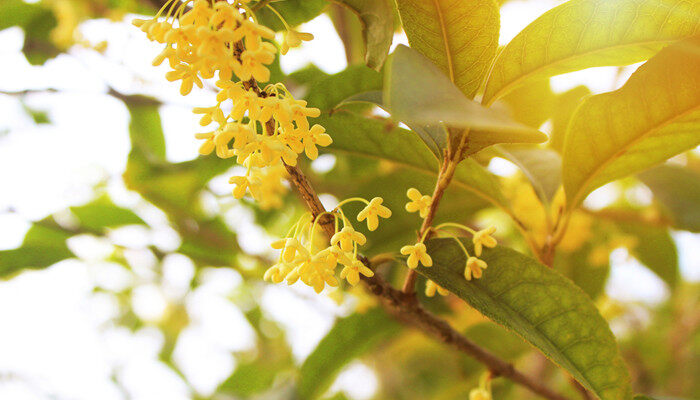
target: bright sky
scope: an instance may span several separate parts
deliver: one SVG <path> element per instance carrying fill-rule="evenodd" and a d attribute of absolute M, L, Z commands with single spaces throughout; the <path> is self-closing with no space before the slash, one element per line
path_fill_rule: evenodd
<path fill-rule="evenodd" d="M 104 94 L 107 84 L 125 93 L 146 93 L 165 99 L 171 104 L 161 109 L 167 142 L 167 158 L 174 162 L 195 158 L 198 146 L 192 134 L 198 130 L 197 119 L 190 111 L 193 106 L 213 103 L 213 94 L 199 91 L 185 98 L 179 96 L 177 86 L 164 80 L 164 68 L 151 68 L 150 61 L 160 50 L 128 24 L 94 21 L 83 25 L 84 34 L 94 42 L 110 40 L 106 56 L 77 48 L 41 67 L 31 67 L 21 54 L 22 32 L 16 28 L 0 32 L 0 58 L 2 65 L 0 92 L 55 87 L 61 94 L 37 94 L 25 98 L 31 107 L 48 111 L 53 124 L 37 126 L 25 114 L 17 98 L 0 94 L 0 250 L 18 246 L 29 221 L 90 200 L 95 183 L 108 180 L 108 191 L 118 203 L 129 207 L 140 203 L 137 196 L 125 190 L 118 177 L 124 169 L 129 146 L 127 129 L 128 115 L 122 103 Z M 134 278 L 121 266 L 100 260 L 106 245 L 89 238 L 78 238 L 70 244 L 82 259 L 64 261 L 44 271 L 27 273 L 0 285 L 0 399 L 56 399 L 125 399 L 111 379 L 114 373 L 136 400 L 187 399 L 188 389 L 178 377 L 155 358 L 162 339 L 155 329 L 143 329 L 133 334 L 108 322 L 117 309 L 113 298 L 92 293 L 96 287 L 116 288 L 136 283 L 136 312 L 145 319 L 157 319 L 170 302 L 181 297 L 193 267 L 185 257 L 174 257 L 166 263 L 166 289 L 152 283 L 153 256 L 146 250 L 131 251 L 128 259 L 138 274 Z M 236 365 L 230 353 L 254 346 L 254 334 L 236 307 L 226 298 L 241 280 L 235 272 L 215 269 L 186 304 L 193 320 L 176 350 L 177 361 L 197 391 L 209 394 Z M 297 360 L 302 361 L 345 309 L 303 287 L 272 286 L 264 290 L 263 307 L 285 327 Z M 315 35 L 316 39 L 282 58 L 282 67 L 287 73 L 312 62 L 330 74 L 345 69 L 344 51 L 329 19 L 323 15 L 302 27 Z M 617 300 L 659 302 L 667 294 L 663 285 L 656 277 L 628 257 L 623 250 L 612 254 L 614 268 L 607 292 Z M 175 249 L 179 243 L 159 210 L 139 205 L 139 214 L 156 228 L 127 228 L 114 232 L 114 239 L 128 245 L 153 244 L 165 249 Z M 501 41 L 503 45 L 538 15 L 560 2 L 550 0 L 514 1 L 503 7 Z M 620 87 L 616 68 L 596 68 L 554 78 L 551 83 L 556 92 L 584 83 L 597 93 Z M 351 365 L 334 386 L 357 399 L 369 398 L 376 389 L 376 380 L 370 368 L 358 362 Z M 682 233 L 674 235 L 680 247 L 683 273 L 687 280 L 700 280 L 700 259 L 690 250 L 700 248 L 700 235 Z M 230 216 L 248 239 L 242 246 L 254 252 L 264 251 L 267 240 L 242 207 L 236 207 Z M 591 204 L 605 205 L 607 195 L 604 189 L 591 196 Z M 229 192 L 225 182 L 212 184 L 215 191 Z M 496 172 L 508 171 L 508 165 L 494 166 Z M 358 378 L 369 384 L 360 387 L 352 384 Z M 396 43 L 406 43 L 405 37 L 397 36 Z M 628 76 L 636 66 L 625 69 Z M 17 213 L 4 212 L 12 207 Z"/>

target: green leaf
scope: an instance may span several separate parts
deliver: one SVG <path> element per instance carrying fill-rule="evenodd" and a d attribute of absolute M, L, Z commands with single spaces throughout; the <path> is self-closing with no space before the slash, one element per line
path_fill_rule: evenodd
<path fill-rule="evenodd" d="M 448 132 L 443 124 L 422 125 L 410 122 L 406 124 L 411 130 L 417 134 L 438 160 L 442 159 L 444 150 L 447 148 L 447 142 Z M 348 104 L 361 102 L 374 104 L 386 111 L 390 112 L 383 101 L 383 93 L 380 91 L 370 91 L 354 95 L 344 100 L 335 107 L 341 107 Z"/>
<path fill-rule="evenodd" d="M 318 398 L 326 392 L 344 366 L 355 359 L 370 351 L 383 342 L 397 334 L 400 330 L 399 324 L 389 317 L 382 309 L 377 308 L 362 314 L 355 314 L 337 321 L 333 328 L 321 341 L 316 348 L 307 358 L 301 367 L 298 385 L 298 398 L 310 400 Z"/>
<path fill-rule="evenodd" d="M 591 252 L 599 246 L 605 245 L 606 243 L 594 240 L 586 243 L 579 249 L 573 252 L 569 253 L 562 251 L 557 252 L 554 265 L 555 269 L 570 279 L 588 295 L 593 299 L 597 299 L 604 291 L 610 272 L 610 265 L 608 259 L 594 262 L 591 258 Z M 602 238 L 605 232 L 600 232 Z"/>
<path fill-rule="evenodd" d="M 159 110 L 160 103 L 157 100 L 143 96 L 125 96 L 124 101 L 130 114 L 129 132 L 132 145 L 132 152 L 137 152 L 150 159 L 157 160 L 165 160 L 166 151 L 165 142 Z"/>
<path fill-rule="evenodd" d="M 458 88 L 469 98 L 473 98 L 480 86 L 497 49 L 500 23 L 499 8 L 493 0 L 397 0 L 400 17 L 411 47 L 421 53 L 441 69 Z"/>
<path fill-rule="evenodd" d="M 516 146 L 500 146 L 498 150 L 509 160 L 517 165 L 522 171 L 531 183 L 539 199 L 545 204 L 550 203 L 557 191 L 561 185 L 561 158 L 555 150 L 536 147 Z"/>
<path fill-rule="evenodd" d="M 651 189 L 656 200 L 663 204 L 669 212 L 675 228 L 696 232 L 700 232 L 700 196 L 700 174 L 686 168 L 670 165 L 662 165 L 639 174 L 639 178 Z"/>
<path fill-rule="evenodd" d="M 102 195 L 94 200 L 81 206 L 71 207 L 70 210 L 77 218 L 81 226 L 92 231 L 100 232 L 107 228 L 113 228 L 126 225 L 139 224 L 146 224 L 142 219 L 131 210 L 115 205 L 107 195 Z"/>
<path fill-rule="evenodd" d="M 664 228 L 660 228 L 646 225 L 630 223 L 619 223 L 618 225 L 623 232 L 636 238 L 636 245 L 630 251 L 634 257 L 658 276 L 672 288 L 675 288 L 680 277 L 678 256 L 675 244 L 668 230 Z"/>
<path fill-rule="evenodd" d="M 552 90 L 549 80 L 538 80 L 526 85 L 516 88 L 507 95 L 503 97 L 502 101 L 507 105 L 514 119 L 534 128 L 538 128 L 553 115 L 553 110 L 557 97 Z"/>
<path fill-rule="evenodd" d="M 666 48 L 638 69 L 621 89 L 613 92 L 590 97 L 581 105 L 571 121 L 564 146 L 563 161 L 563 179 L 569 207 L 576 207 L 593 190 L 606 183 L 640 171 L 700 144 L 700 137 L 697 133 L 700 120 L 700 57 L 698 53 L 699 37 Z"/>
<path fill-rule="evenodd" d="M 546 12 L 517 35 L 499 54 L 487 82 L 483 103 L 490 104 L 516 87 L 530 80 L 543 78 L 592 67 L 614 65 L 627 65 L 647 59 L 669 43 L 682 38 L 694 35 L 700 27 L 700 4 L 683 0 L 571 0 Z"/>
<path fill-rule="evenodd" d="M 60 261 L 74 256 L 66 244 L 66 240 L 72 235 L 64 230 L 50 217 L 44 219 L 33 224 L 31 228 L 28 230 L 22 243 L 18 248 L 0 251 L 0 278 L 6 278 L 24 269 L 43 269 Z"/>
<path fill-rule="evenodd" d="M 293 27 L 309 21 L 321 14 L 327 3 L 325 0 L 280 0 L 271 4 L 274 9 L 281 14 L 288 24 Z M 275 15 L 268 7 L 263 7 L 255 12 L 259 22 L 264 25 L 276 31 L 281 31 L 286 29 L 277 15 Z"/>
<path fill-rule="evenodd" d="M 381 90 L 383 83 L 381 74 L 363 65 L 354 65 L 336 74 L 327 76 L 317 80 L 310 85 L 306 99 L 310 106 L 317 107 L 324 111 L 329 111 L 336 107 L 345 100 L 361 93 Z"/>
<path fill-rule="evenodd" d="M 437 176 L 439 164 L 431 152 L 420 139 L 406 130 L 400 128 L 390 127 L 378 120 L 361 117 L 341 110 L 330 116 L 323 115 L 317 119 L 317 123 L 323 124 L 335 142 L 324 151 L 389 161 L 396 166 L 407 168 L 424 175 Z M 456 169 L 453 185 L 472 192 L 508 212 L 508 204 L 495 177 L 473 160 L 467 158 Z"/>
<path fill-rule="evenodd" d="M 334 0 L 345 6 L 354 12 L 361 20 L 363 37 L 365 44 L 365 61 L 368 67 L 378 70 L 380 70 L 384 63 L 389 52 L 392 41 L 394 32 L 394 9 L 391 0 Z"/>
<path fill-rule="evenodd" d="M 385 76 L 383 100 L 393 117 L 401 121 L 427 125 L 443 122 L 451 127 L 470 128 L 493 132 L 517 133 L 530 138 L 531 142 L 538 143 L 546 140 L 546 136 L 537 130 L 511 120 L 506 114 L 484 107 L 468 98 L 451 82 L 447 76 L 428 59 L 416 51 L 400 44 L 395 51 Z"/>
<path fill-rule="evenodd" d="M 481 279 L 469 281 L 464 280 L 465 255 L 453 239 L 434 239 L 427 243 L 434 265 L 428 269 L 420 265 L 417 271 L 455 294 L 487 317 L 515 332 L 571 374 L 577 380 L 603 400 L 629 399 L 631 395 L 630 379 L 614 338 L 607 324 L 589 298 L 569 280 L 527 256 L 506 248 L 485 249 L 481 257 L 489 265 Z M 467 239 L 461 240 L 473 253 L 473 248 Z"/>
<path fill-rule="evenodd" d="M 552 130 L 549 145 L 554 149 L 561 154 L 563 150 L 567 129 L 572 116 L 585 97 L 591 95 L 590 89 L 585 86 L 578 86 L 568 91 L 561 94 L 556 98 L 553 108 L 552 115 Z"/>
<path fill-rule="evenodd" d="M 51 10 L 42 4 L 38 3 L 29 4 L 21 0 L 3 0 L 0 6 L 0 30 L 13 26 L 18 26 L 22 28 L 25 34 L 23 48 L 22 50 L 29 62 L 34 65 L 40 65 L 59 54 L 60 52 L 50 40 L 50 34 L 57 24 L 56 18 Z"/>

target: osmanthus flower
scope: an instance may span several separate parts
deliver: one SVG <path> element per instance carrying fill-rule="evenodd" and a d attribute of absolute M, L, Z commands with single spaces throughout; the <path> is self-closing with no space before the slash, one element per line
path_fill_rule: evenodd
<path fill-rule="evenodd" d="M 300 132 L 306 155 L 309 159 L 314 160 L 318 157 L 318 151 L 317 146 L 327 147 L 332 143 L 332 139 L 329 135 L 325 133 L 325 129 L 323 126 L 316 124 L 308 132 Z"/>
<path fill-rule="evenodd" d="M 493 400 L 491 385 L 491 374 L 487 372 L 481 375 L 480 380 L 479 387 L 475 388 L 471 390 L 469 396 L 469 400 Z"/>
<path fill-rule="evenodd" d="M 341 279 L 345 279 L 353 286 L 360 282 L 360 275 L 363 275 L 367 277 L 371 277 L 374 276 L 374 272 L 370 269 L 362 262 L 356 258 L 354 258 L 350 265 L 346 265 L 341 271 L 340 276 Z"/>
<path fill-rule="evenodd" d="M 404 255 L 408 255 L 407 262 L 408 267 L 412 269 L 417 268 L 419 262 L 426 267 L 431 267 L 433 264 L 432 258 L 428 255 L 426 245 L 421 242 L 415 243 L 417 244 L 404 246 L 400 249 L 400 253 Z"/>
<path fill-rule="evenodd" d="M 352 251 L 355 243 L 359 245 L 364 245 L 366 241 L 366 237 L 362 233 L 355 231 L 351 226 L 347 225 L 333 235 L 331 239 L 331 245 L 339 245 L 342 250 L 346 252 Z"/>
<path fill-rule="evenodd" d="M 428 195 L 422 195 L 418 190 L 414 188 L 410 188 L 407 192 L 407 196 L 411 201 L 405 204 L 405 210 L 411 213 L 418 211 L 421 218 L 425 218 L 428 214 L 432 201 L 432 197 Z"/>
<path fill-rule="evenodd" d="M 353 286 L 359 283 L 361 276 L 371 277 L 375 273 L 358 258 L 358 248 L 366 242 L 365 236 L 355 230 L 343 211 L 342 206 L 350 202 L 357 201 L 369 204 L 367 200 L 360 198 L 351 198 L 340 202 L 336 208 L 330 212 L 325 212 L 309 220 L 308 214 L 302 216 L 287 234 L 285 238 L 272 243 L 273 249 L 280 250 L 279 261 L 267 270 L 264 276 L 266 280 L 278 283 L 284 280 L 290 285 L 300 281 L 312 287 L 318 292 L 322 291 L 326 285 L 333 287 L 340 285 L 335 276 L 335 270 L 339 263 L 343 267 L 340 273 L 340 279 L 344 279 Z M 334 234 L 331 238 L 325 237 L 319 241 L 318 228 L 320 217 L 330 216 L 334 222 Z M 339 229 L 342 222 L 343 228 Z"/>
<path fill-rule="evenodd" d="M 370 231 L 373 231 L 377 229 L 379 222 L 379 217 L 386 218 L 390 218 L 392 214 L 390 209 L 382 205 L 383 201 L 382 197 L 375 197 L 370 201 L 366 203 L 367 205 L 364 209 L 359 212 L 356 219 L 360 222 L 367 220 L 367 226 Z"/>
<path fill-rule="evenodd" d="M 314 39 L 313 34 L 299 31 L 292 29 L 288 29 L 284 35 L 284 39 L 281 46 L 281 54 L 283 55 L 287 54 L 287 53 L 290 48 L 299 47 L 302 43 L 302 41 L 310 41 Z"/>
<path fill-rule="evenodd" d="M 427 280 L 425 290 L 425 295 L 428 297 L 434 297 L 436 293 L 440 294 L 441 296 L 445 296 L 449 294 L 449 291 L 436 284 L 435 282 L 431 280 Z"/>
<path fill-rule="evenodd" d="M 464 272 L 464 276 L 466 280 L 479 279 L 483 274 L 483 270 L 487 268 L 487 263 L 478 257 L 482 255 L 483 247 L 493 248 L 497 245 L 497 241 L 491 235 L 496 231 L 496 227 L 489 227 L 480 231 L 476 231 L 466 226 L 451 222 L 447 222 L 434 227 L 433 231 L 442 233 L 454 239 L 464 254 L 466 260 Z M 451 234 L 444 231 L 443 229 L 449 227 L 457 228 L 468 232 L 473 235 L 472 241 L 474 244 L 474 252 L 476 257 L 472 256 L 459 238 Z"/>
<path fill-rule="evenodd" d="M 491 235 L 497 230 L 492 226 L 485 229 L 474 232 L 472 240 L 474 245 L 474 250 L 477 257 L 481 256 L 483 247 L 493 248 L 497 245 L 497 241 Z"/>
<path fill-rule="evenodd" d="M 307 106 L 305 101 L 295 99 L 281 83 L 275 83 L 262 87 L 257 84 L 270 80 L 270 73 L 268 67 L 274 60 L 277 49 L 270 41 L 274 39 L 274 31 L 258 23 L 255 14 L 248 6 L 249 0 L 218 1 L 212 0 L 168 0 L 155 17 L 149 20 L 135 20 L 134 24 L 144 32 L 148 38 L 164 45 L 164 50 L 154 59 L 154 65 L 161 65 L 166 59 L 172 70 L 165 75 L 169 81 L 180 81 L 180 93 L 187 96 L 195 86 L 203 87 L 203 80 L 217 78 L 217 104 L 211 107 L 197 107 L 194 112 L 201 115 L 200 124 L 204 126 L 214 123 L 218 126 L 211 131 L 194 135 L 205 142 L 200 146 L 200 153 L 206 155 L 213 153 L 224 159 L 236 157 L 236 162 L 246 167 L 246 176 L 232 178 L 234 196 L 240 198 L 249 192 L 264 208 L 282 205 L 281 196 L 288 188 L 283 184 L 284 164 L 295 166 L 299 155 L 305 152 L 312 160 L 318 156 L 318 146 L 329 146 L 333 140 L 319 124 L 311 128 L 308 119 L 320 116 L 320 109 Z M 295 44 L 297 40 L 311 39 L 310 35 L 294 31 L 280 15 L 280 19 L 291 34 L 286 35 L 288 44 Z M 266 5 L 273 12 L 278 14 L 272 5 Z"/>
<path fill-rule="evenodd" d="M 482 270 L 487 268 L 487 263 L 484 261 L 476 257 L 468 257 L 464 274 L 465 279 L 469 281 L 473 278 L 477 279 L 481 278 L 482 274 Z"/>

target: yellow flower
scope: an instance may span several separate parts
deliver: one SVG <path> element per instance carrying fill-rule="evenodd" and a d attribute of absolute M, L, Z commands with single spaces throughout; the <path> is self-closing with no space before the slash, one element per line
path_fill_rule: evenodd
<path fill-rule="evenodd" d="M 482 270 L 487 268 L 487 263 L 484 261 L 475 257 L 469 257 L 466 263 L 466 267 L 464 273 L 465 279 L 470 281 L 472 278 L 479 279 L 482 275 Z"/>
<path fill-rule="evenodd" d="M 331 244 L 335 245 L 339 244 L 341 249 L 346 252 L 349 252 L 353 250 L 354 243 L 357 243 L 359 245 L 364 245 L 366 241 L 366 237 L 361 233 L 356 231 L 350 226 L 344 226 L 342 230 L 334 234 L 331 239 Z"/>
<path fill-rule="evenodd" d="M 496 230 L 494 226 L 478 231 L 473 234 L 473 239 L 475 253 L 477 257 L 481 256 L 482 252 L 482 246 L 493 248 L 497 245 L 497 241 L 491 236 Z"/>
<path fill-rule="evenodd" d="M 409 268 L 414 269 L 417 267 L 419 262 L 426 267 L 430 267 L 433 265 L 432 258 L 427 254 L 427 250 L 425 244 L 421 242 L 419 242 L 414 245 L 408 245 L 404 246 L 400 249 L 400 253 L 404 255 L 408 255 L 407 264 Z"/>
<path fill-rule="evenodd" d="M 203 114 L 199 122 L 201 126 L 206 126 L 210 124 L 215 121 L 220 125 L 225 125 L 226 121 L 224 114 L 219 105 L 211 107 L 196 107 L 193 109 L 193 113 L 198 114 Z"/>
<path fill-rule="evenodd" d="M 237 77 L 243 81 L 247 81 L 252 78 L 259 82 L 267 82 L 270 77 L 270 73 L 266 65 L 271 64 L 274 60 L 274 53 L 276 49 L 271 43 L 263 42 L 258 49 L 254 50 L 246 49 L 241 55 L 241 63 L 234 66 L 233 70 Z"/>
<path fill-rule="evenodd" d="M 296 238 L 287 238 L 285 239 L 279 240 L 272 243 L 271 246 L 274 249 L 282 249 L 281 257 L 285 262 L 289 263 L 293 262 L 297 255 L 298 254 L 303 257 L 308 257 L 308 251 L 301 244 Z"/>
<path fill-rule="evenodd" d="M 267 270 L 266 271 L 263 277 L 265 281 L 269 281 L 275 283 L 281 283 L 289 273 L 294 267 L 290 264 L 285 262 L 281 262 L 274 265 Z"/>
<path fill-rule="evenodd" d="M 374 276 L 374 272 L 366 266 L 359 259 L 353 259 L 351 264 L 344 267 L 340 274 L 340 279 L 346 279 L 350 284 L 354 286 L 359 282 L 360 278 L 360 274 L 365 276 L 370 277 Z"/>
<path fill-rule="evenodd" d="M 314 39 L 314 35 L 310 33 L 300 32 L 293 29 L 288 29 L 283 36 L 283 41 L 281 47 L 281 54 L 283 55 L 287 54 L 287 53 L 290 48 L 297 47 L 301 45 L 302 41 L 310 41 Z"/>
<path fill-rule="evenodd" d="M 305 152 L 308 158 L 314 161 L 318 156 L 318 151 L 316 146 L 320 146 L 325 147 L 332 143 L 332 139 L 329 135 L 325 133 L 325 129 L 323 126 L 316 124 L 306 134 L 302 134 L 302 141 L 304 145 Z"/>
<path fill-rule="evenodd" d="M 366 219 L 368 228 L 371 232 L 372 231 L 376 230 L 379 222 L 378 217 L 386 218 L 390 218 L 392 214 L 391 210 L 386 207 L 382 205 L 383 201 L 382 197 L 374 197 L 364 209 L 359 212 L 357 216 L 357 220 L 361 222 Z"/>
<path fill-rule="evenodd" d="M 490 393 L 486 390 L 482 388 L 476 388 L 471 390 L 469 396 L 469 400 L 492 400 L 492 397 Z"/>
<path fill-rule="evenodd" d="M 422 195 L 418 190 L 414 188 L 410 188 L 407 192 L 407 196 L 411 201 L 405 204 L 405 210 L 411 213 L 418 211 L 421 218 L 425 218 L 429 211 L 432 201 L 432 197 L 428 195 Z"/>
<path fill-rule="evenodd" d="M 305 131 L 309 129 L 308 118 L 314 118 L 319 117 L 321 113 L 319 108 L 307 107 L 307 102 L 303 100 L 291 100 L 291 104 L 290 108 L 291 112 L 291 117 L 294 121 L 299 129 Z"/>
<path fill-rule="evenodd" d="M 442 296 L 445 296 L 449 294 L 449 291 L 436 284 L 435 282 L 431 280 L 427 280 L 425 290 L 425 295 L 428 297 L 434 297 L 436 293 L 436 292 Z"/>
<path fill-rule="evenodd" d="M 233 192 L 233 196 L 237 199 L 241 199 L 245 196 L 246 192 L 250 185 L 249 179 L 245 176 L 234 176 L 229 179 L 229 183 L 235 185 Z"/>

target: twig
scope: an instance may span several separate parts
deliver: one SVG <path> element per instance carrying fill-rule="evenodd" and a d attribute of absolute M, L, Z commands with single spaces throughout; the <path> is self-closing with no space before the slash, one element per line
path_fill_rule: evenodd
<path fill-rule="evenodd" d="M 372 278 L 362 277 L 363 281 L 372 293 L 379 297 L 384 308 L 399 320 L 408 325 L 419 329 L 430 336 L 447 344 L 471 356 L 487 367 L 495 377 L 500 376 L 507 378 L 550 400 L 566 400 L 567 398 L 553 391 L 545 386 L 516 370 L 513 365 L 475 344 L 455 330 L 446 322 L 424 309 L 416 300 L 414 295 L 405 293 L 394 288 L 380 276 L 375 274 Z M 291 180 L 314 217 L 325 211 L 309 181 L 298 167 L 285 165 Z M 319 222 L 326 233 L 332 236 L 334 229 L 331 219 Z M 364 257 L 360 256 L 359 259 L 369 267 L 371 263 Z"/>

